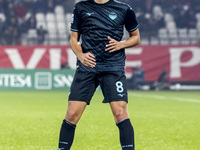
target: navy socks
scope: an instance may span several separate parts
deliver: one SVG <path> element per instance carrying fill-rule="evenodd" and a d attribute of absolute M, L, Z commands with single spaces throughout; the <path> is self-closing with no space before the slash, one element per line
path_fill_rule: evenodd
<path fill-rule="evenodd" d="M 118 126 L 120 134 L 120 141 L 122 148 L 122 150 L 133 150 L 135 149 L 134 138 L 134 131 L 130 121 L 130 119 L 126 119 L 116 124 Z M 70 123 L 65 120 L 63 120 L 63 123 L 61 127 L 60 134 L 59 142 L 59 146 L 58 150 L 70 150 L 71 146 L 73 142 L 75 131 L 76 125 L 74 125 Z"/>
<path fill-rule="evenodd" d="M 74 136 L 76 125 L 74 125 L 65 120 L 63 120 L 63 121 L 60 132 L 59 145 L 59 146 L 58 150 L 70 150 L 70 148 L 73 142 Z"/>
<path fill-rule="evenodd" d="M 130 119 L 127 119 L 123 120 L 116 124 L 118 126 L 120 134 L 120 141 L 122 148 L 122 150 L 133 150 L 135 149 L 134 138 L 134 131 L 130 121 Z"/>

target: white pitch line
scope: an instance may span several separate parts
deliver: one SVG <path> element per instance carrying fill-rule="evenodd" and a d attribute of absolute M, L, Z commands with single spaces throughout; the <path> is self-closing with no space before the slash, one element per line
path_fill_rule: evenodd
<path fill-rule="evenodd" d="M 130 96 L 141 97 L 146 97 L 158 99 L 163 100 L 169 100 L 180 101 L 187 102 L 196 103 L 200 103 L 200 100 L 196 99 L 189 99 L 176 97 L 172 98 L 169 99 L 168 97 L 157 95 L 151 95 L 137 94 L 129 93 Z"/>
<path fill-rule="evenodd" d="M 200 103 L 200 100 L 195 99 L 191 99 L 179 98 L 175 98 L 176 101 L 183 101 L 187 102 Z"/>

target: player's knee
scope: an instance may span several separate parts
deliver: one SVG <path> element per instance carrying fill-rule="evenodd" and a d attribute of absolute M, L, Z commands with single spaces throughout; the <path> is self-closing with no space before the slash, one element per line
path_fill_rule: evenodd
<path fill-rule="evenodd" d="M 118 110 L 120 111 L 116 111 L 114 114 L 114 116 L 116 120 L 116 122 L 118 122 L 126 118 L 127 118 L 126 113 L 122 110 Z"/>
<path fill-rule="evenodd" d="M 122 119 L 123 115 L 123 113 L 117 112 L 115 115 L 115 117 L 118 121 Z"/>
<path fill-rule="evenodd" d="M 116 122 L 119 122 L 127 118 L 128 118 L 128 113 L 126 108 L 122 107 L 121 107 L 115 111 L 114 114 L 114 115 Z"/>
<path fill-rule="evenodd" d="M 71 110 L 69 111 L 68 111 L 65 117 L 65 120 L 69 121 L 70 123 L 74 123 L 78 121 L 78 119 L 79 113 L 77 111 Z"/>

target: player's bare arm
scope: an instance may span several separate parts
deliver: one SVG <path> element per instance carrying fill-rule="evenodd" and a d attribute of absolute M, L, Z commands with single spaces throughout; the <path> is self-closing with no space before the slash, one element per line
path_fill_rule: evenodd
<path fill-rule="evenodd" d="M 106 45 L 106 50 L 104 51 L 109 51 L 109 53 L 117 51 L 121 49 L 126 48 L 133 47 L 139 44 L 140 42 L 140 40 L 139 29 L 134 30 L 136 31 L 130 32 L 129 31 L 130 38 L 126 39 L 128 40 L 122 41 L 117 41 L 114 39 L 110 37 L 108 37 L 109 42 L 110 43 Z"/>
<path fill-rule="evenodd" d="M 82 63 L 83 64 L 88 67 L 94 68 L 96 64 L 95 56 L 91 53 L 90 52 L 86 53 L 84 53 L 82 52 L 82 48 L 80 44 L 78 42 L 78 32 L 73 32 L 72 30 L 71 35 L 71 42 L 70 40 L 71 46 L 73 51 L 77 57 Z"/>

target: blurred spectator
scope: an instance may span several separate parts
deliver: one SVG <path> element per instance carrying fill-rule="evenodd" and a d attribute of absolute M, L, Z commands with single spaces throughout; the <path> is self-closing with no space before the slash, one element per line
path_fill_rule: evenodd
<path fill-rule="evenodd" d="M 17 25 L 15 28 L 14 26 L 12 32 L 13 42 L 12 40 L 12 45 L 20 45 L 21 44 L 21 40 L 20 36 L 21 38 L 21 33 L 19 28 Z"/>
<path fill-rule="evenodd" d="M 154 0 L 146 0 L 145 4 L 147 12 L 151 12 L 152 11 L 153 1 Z"/>
<path fill-rule="evenodd" d="M 21 19 L 25 17 L 26 13 L 26 9 L 25 8 L 24 3 L 20 2 L 18 2 L 15 10 L 16 14 L 17 17 Z"/>
<path fill-rule="evenodd" d="M 158 25 L 156 21 L 153 17 L 154 16 L 150 16 L 149 20 L 148 21 L 148 29 L 147 33 L 149 33 L 149 36 L 153 37 L 157 36 L 157 33 Z"/>
<path fill-rule="evenodd" d="M 34 14 L 32 13 L 29 19 L 28 20 L 27 25 L 29 29 L 35 29 L 36 27 L 36 18 Z"/>
<path fill-rule="evenodd" d="M 41 12 L 46 13 L 46 5 L 44 0 L 37 0 L 36 5 L 35 3 L 36 7 L 35 11 L 36 9 L 36 13 Z"/>
<path fill-rule="evenodd" d="M 144 84 L 145 72 L 143 68 L 142 69 L 141 65 L 136 66 L 138 67 L 133 67 L 132 70 L 133 71 L 131 79 L 131 82 L 132 86 L 131 84 L 130 88 L 135 89 L 142 89 L 142 87 Z"/>
<path fill-rule="evenodd" d="M 30 12 L 35 13 L 36 6 L 35 3 L 36 5 L 35 0 L 25 0 L 24 4 L 26 9 L 27 9 L 27 12 Z"/>
<path fill-rule="evenodd" d="M 61 69 L 70 69 L 68 62 L 61 64 Z"/>
<path fill-rule="evenodd" d="M 174 13 L 175 15 L 174 16 L 176 24 L 178 28 L 185 28 L 187 25 L 187 20 L 185 19 L 186 17 L 186 13 L 187 9 L 186 11 L 187 8 L 184 8 L 184 6 L 180 4 L 179 4 L 177 8 L 175 10 L 174 8 Z"/>
<path fill-rule="evenodd" d="M 9 25 L 13 27 L 13 28 L 18 27 L 18 22 L 17 18 L 13 16 L 14 17 L 11 17 L 8 23 Z"/>
<path fill-rule="evenodd" d="M 156 91 L 161 90 L 169 90 L 170 86 L 169 78 L 168 73 L 164 70 L 163 69 L 160 75 L 159 74 L 158 80 L 155 84 L 155 90 L 158 90 Z"/>
<path fill-rule="evenodd" d="M 40 26 L 38 30 L 37 28 L 38 42 L 39 45 L 44 44 L 45 38 L 46 33 L 47 35 L 47 31 L 42 27 L 44 26 Z"/>
<path fill-rule="evenodd" d="M 2 43 L 3 33 L 5 26 L 5 24 L 1 18 L 0 19 L 0 45 L 4 44 Z"/>
<path fill-rule="evenodd" d="M 3 5 L 3 3 L 4 5 L 3 0 L 0 0 L 0 13 L 3 13 L 4 12 L 4 8 Z"/>
<path fill-rule="evenodd" d="M 196 20 L 195 14 L 193 9 L 189 9 L 188 13 L 186 15 L 187 19 L 188 17 L 187 27 L 190 28 L 196 28 L 197 22 L 197 18 Z"/>
<path fill-rule="evenodd" d="M 6 29 L 5 30 L 3 34 L 3 35 L 2 39 L 4 39 L 2 41 L 4 46 L 5 45 L 12 45 L 13 39 L 12 35 L 13 29 L 11 26 Z"/>
<path fill-rule="evenodd" d="M 140 30 L 140 34 L 142 38 L 143 37 L 148 36 L 149 29 L 147 25 L 148 23 L 148 19 L 150 19 L 146 17 L 148 16 L 146 16 L 144 10 L 142 8 L 138 7 L 137 6 L 136 14 L 137 20 L 139 24 L 140 28 L 139 26 Z"/>
<path fill-rule="evenodd" d="M 56 5 L 62 5 L 63 3 L 67 1 L 68 0 L 55 0 Z"/>
<path fill-rule="evenodd" d="M 54 8 L 55 5 L 53 0 L 47 0 L 47 10 L 46 8 L 47 12 L 54 12 L 54 10 L 55 6 Z"/>
<path fill-rule="evenodd" d="M 27 23 L 25 19 L 22 19 L 22 21 L 19 27 L 20 32 L 23 34 L 23 33 L 27 33 L 27 32 L 29 28 Z"/>

